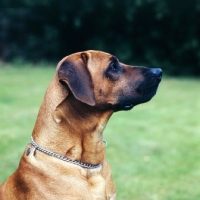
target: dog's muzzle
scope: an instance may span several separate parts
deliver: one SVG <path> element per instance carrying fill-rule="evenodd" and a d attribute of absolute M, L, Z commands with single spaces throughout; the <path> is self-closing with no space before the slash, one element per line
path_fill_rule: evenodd
<path fill-rule="evenodd" d="M 136 90 L 137 92 L 141 97 L 141 98 L 145 100 L 145 99 L 150 100 L 155 94 L 157 90 L 159 84 L 162 78 L 162 70 L 159 68 L 150 68 L 152 69 L 148 69 L 144 74 L 144 81 L 140 84 Z"/>
<path fill-rule="evenodd" d="M 155 95 L 159 84 L 162 78 L 162 70 L 159 68 L 149 68 L 144 74 L 144 81 L 140 84 L 136 90 L 139 95 L 139 98 L 136 98 L 135 103 L 135 105 L 142 103 L 144 103 L 150 100 Z"/>
<path fill-rule="evenodd" d="M 137 96 L 127 97 L 129 98 L 124 97 L 124 98 L 119 104 L 115 105 L 114 110 L 116 111 L 125 110 L 129 110 L 133 108 L 135 106 L 139 104 L 147 102 L 155 95 L 159 84 L 162 78 L 162 70 L 159 68 L 145 68 L 143 72 L 144 80 L 138 84 L 137 88 L 134 90 L 136 90 Z"/>

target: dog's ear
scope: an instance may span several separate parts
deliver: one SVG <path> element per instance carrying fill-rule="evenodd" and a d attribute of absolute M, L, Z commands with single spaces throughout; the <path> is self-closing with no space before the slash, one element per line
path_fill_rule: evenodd
<path fill-rule="evenodd" d="M 89 105 L 93 106 L 95 105 L 94 90 L 92 81 L 91 76 L 88 70 L 87 65 L 89 57 L 86 53 L 82 53 L 72 59 L 68 58 L 61 64 L 58 70 L 58 77 L 61 84 L 67 84 L 69 88 L 73 94 L 76 99 L 80 101 Z"/>

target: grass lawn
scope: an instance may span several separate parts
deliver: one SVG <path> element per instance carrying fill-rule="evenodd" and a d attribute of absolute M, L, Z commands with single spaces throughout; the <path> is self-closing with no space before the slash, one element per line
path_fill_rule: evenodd
<path fill-rule="evenodd" d="M 187 78 L 164 78 L 159 88 L 156 96 L 148 103 L 137 106 L 130 111 L 126 112 L 118 112 L 112 116 L 104 132 L 104 139 L 108 142 L 107 153 L 107 158 L 112 168 L 113 176 L 116 183 L 119 200 L 198 200 L 200 197 L 200 93 L 200 80 Z M 0 183 L 4 181 L 17 167 L 21 156 L 30 138 L 40 104 L 41 104 L 45 91 L 55 72 L 55 68 L 44 68 L 44 65 L 17 67 L 8 65 L 3 67 L 0 63 Z"/>

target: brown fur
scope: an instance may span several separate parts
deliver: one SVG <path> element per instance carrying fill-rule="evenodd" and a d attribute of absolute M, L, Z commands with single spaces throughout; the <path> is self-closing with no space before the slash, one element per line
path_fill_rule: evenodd
<path fill-rule="evenodd" d="M 155 94 L 159 81 L 155 81 L 152 75 L 147 68 L 135 67 L 131 67 L 119 62 L 117 58 L 107 53 L 96 51 L 85 51 L 87 52 L 73 54 L 62 59 L 57 66 L 56 73 L 48 88 L 41 106 L 32 135 L 36 143 L 42 147 L 49 150 L 72 159 L 91 164 L 102 164 L 98 169 L 86 169 L 50 156 L 38 151 L 35 156 L 33 155 L 34 147 L 29 156 L 26 156 L 27 147 L 21 160 L 18 168 L 0 188 L 0 200 L 21 200 L 24 199 L 33 200 L 65 200 L 81 199 L 86 200 L 114 200 L 116 197 L 115 185 L 112 179 L 111 171 L 105 157 L 105 147 L 102 134 L 107 122 L 114 111 L 123 110 L 124 106 L 132 100 L 135 105 L 149 100 Z M 109 67 L 113 62 L 117 63 L 121 66 L 116 73 L 115 68 Z M 151 83 L 151 87 L 147 86 Z"/>

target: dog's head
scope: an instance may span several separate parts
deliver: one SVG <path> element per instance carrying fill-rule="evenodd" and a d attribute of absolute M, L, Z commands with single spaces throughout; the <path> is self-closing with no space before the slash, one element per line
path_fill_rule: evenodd
<path fill-rule="evenodd" d="M 84 52 L 76 53 L 66 57 L 62 59 L 58 65 L 57 69 L 57 73 L 58 79 L 63 86 L 64 87 L 68 87 L 71 92 L 76 99 L 86 104 L 94 107 L 98 109 L 111 109 L 115 111 L 124 110 L 129 110 L 135 106 L 135 105 L 149 101 L 155 94 L 162 77 L 162 70 L 158 68 L 150 68 L 134 66 L 130 66 L 122 63 L 116 57 L 106 53 L 98 51 L 86 51 Z"/>

